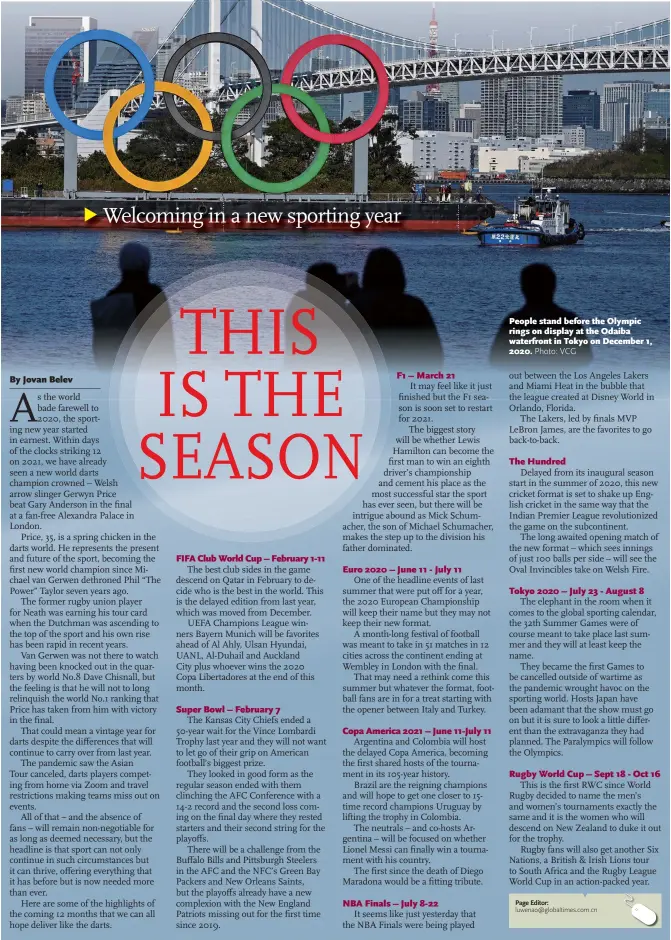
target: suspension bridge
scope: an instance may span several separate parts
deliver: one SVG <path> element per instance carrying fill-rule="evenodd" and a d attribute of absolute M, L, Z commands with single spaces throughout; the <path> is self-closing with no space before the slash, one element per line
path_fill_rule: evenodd
<path fill-rule="evenodd" d="M 542 51 L 531 50 L 513 53 L 487 52 L 448 55 L 402 62 L 384 63 L 390 86 L 409 86 L 451 81 L 468 81 L 491 78 L 530 75 L 561 75 L 595 73 L 665 72 L 669 70 L 668 48 L 640 46 L 642 47 L 565 49 Z M 293 84 L 312 95 L 361 92 L 374 89 L 377 83 L 373 69 L 368 66 L 353 67 L 313 72 L 296 76 Z M 233 100 L 258 83 L 251 81 L 226 84 L 220 91 L 218 101 L 222 104 Z"/>
<path fill-rule="evenodd" d="M 292 51 L 310 39 L 323 34 L 345 34 L 368 43 L 382 60 L 391 86 L 407 86 L 478 80 L 508 76 L 661 73 L 669 72 L 669 18 L 582 39 L 570 37 L 569 41 L 514 49 L 495 48 L 492 34 L 492 49 L 464 49 L 454 48 L 420 39 L 411 39 L 361 24 L 321 9 L 304 0 L 194 0 L 151 60 L 156 71 L 163 52 L 181 39 L 187 40 L 201 33 L 223 31 L 246 38 L 265 57 L 272 72 L 278 75 Z M 224 107 L 258 83 L 253 66 L 246 64 L 238 50 L 211 43 L 196 50 L 182 62 L 175 78 L 188 74 L 202 77 L 199 96 Z M 314 96 L 363 92 L 376 88 L 375 72 L 352 49 L 327 46 L 294 76 L 294 85 Z M 119 49 L 112 86 L 123 91 L 142 80 L 134 61 L 125 50 Z M 48 117 L 2 125 L 5 137 L 22 129 L 55 126 L 58 122 Z M 103 63 L 90 74 L 89 88 L 104 91 L 112 89 Z M 80 93 L 78 105 L 65 112 L 71 117 L 83 119 L 91 107 L 81 107 L 85 95 Z M 164 108 L 162 94 L 155 94 L 152 109 Z M 139 107 L 139 98 L 127 105 L 127 115 Z"/>

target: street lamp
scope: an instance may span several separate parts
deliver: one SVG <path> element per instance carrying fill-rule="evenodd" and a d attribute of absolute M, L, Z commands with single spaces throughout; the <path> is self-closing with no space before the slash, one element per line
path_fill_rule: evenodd
<path fill-rule="evenodd" d="M 454 36 L 454 42 L 455 52 L 457 49 L 457 40 L 460 33 L 455 33 Z"/>
<path fill-rule="evenodd" d="M 492 50 L 493 52 L 495 47 L 494 44 L 494 40 L 495 34 L 499 31 L 495 29 L 489 34 L 491 39 L 492 45 Z"/>
<path fill-rule="evenodd" d="M 529 44 L 530 48 L 533 48 L 533 32 L 539 27 L 533 26 L 532 25 L 529 29 Z"/>
<path fill-rule="evenodd" d="M 572 24 L 569 28 L 565 28 L 569 36 L 569 44 L 573 44 L 573 32 L 577 25 L 578 24 Z"/>

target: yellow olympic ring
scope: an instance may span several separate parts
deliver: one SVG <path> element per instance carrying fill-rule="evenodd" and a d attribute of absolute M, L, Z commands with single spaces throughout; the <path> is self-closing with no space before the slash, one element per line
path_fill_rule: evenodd
<path fill-rule="evenodd" d="M 112 105 L 103 125 L 103 149 L 111 166 L 122 179 L 141 190 L 156 192 L 166 192 L 178 189 L 186 185 L 198 176 L 207 163 L 213 148 L 213 140 L 204 140 L 198 157 L 192 167 L 179 176 L 170 180 L 158 182 L 144 179 L 136 175 L 126 168 L 119 158 L 115 149 L 113 135 L 117 119 L 123 108 L 134 98 L 145 93 L 145 84 L 139 84 L 125 91 Z M 169 92 L 184 100 L 192 106 L 200 120 L 204 130 L 212 132 L 213 126 L 209 113 L 201 101 L 192 92 L 176 83 L 161 81 L 155 81 L 155 90 L 163 92 Z"/>

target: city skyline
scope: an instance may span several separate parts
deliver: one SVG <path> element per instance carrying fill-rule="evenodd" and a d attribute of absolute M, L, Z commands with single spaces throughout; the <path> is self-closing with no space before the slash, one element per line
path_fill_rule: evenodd
<path fill-rule="evenodd" d="M 530 4 L 517 2 L 503 3 L 447 3 L 440 0 L 435 4 L 439 30 L 438 40 L 440 45 L 487 48 L 492 41 L 499 48 L 516 48 L 529 45 L 530 35 L 536 46 L 566 40 L 572 28 L 574 39 L 585 38 L 616 27 L 606 12 L 612 13 L 612 7 L 598 2 L 575 4 L 575 12 L 567 16 L 566 3 L 551 2 L 533 9 L 533 24 L 529 23 Z M 30 3 L 22 1 L 2 4 L 2 98 L 23 93 L 24 53 L 25 28 L 30 15 L 88 15 L 96 18 L 100 28 L 115 29 L 126 34 L 143 27 L 158 27 L 161 38 L 166 38 L 189 5 L 183 2 L 150 2 L 128 3 L 111 0 Z M 432 3 L 385 3 L 384 28 L 410 39 L 427 41 Z M 617 28 L 621 30 L 664 17 L 668 10 L 666 4 L 655 2 L 619 2 Z M 340 0 L 322 0 L 319 6 L 326 11 L 347 17 L 364 25 L 379 26 L 380 4 L 370 1 L 354 4 Z M 563 89 L 587 88 L 599 91 L 610 79 L 608 75 L 566 76 Z M 461 101 L 479 97 L 479 81 L 460 82 Z M 568 19 L 581 21 L 563 28 L 560 24 Z M 488 25 L 482 28 L 483 18 Z"/>

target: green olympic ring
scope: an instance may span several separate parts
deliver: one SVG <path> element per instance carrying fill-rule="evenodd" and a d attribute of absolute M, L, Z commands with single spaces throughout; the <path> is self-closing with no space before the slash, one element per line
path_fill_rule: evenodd
<path fill-rule="evenodd" d="M 320 143 L 312 163 L 304 172 L 289 181 L 273 183 L 260 180 L 245 170 L 238 161 L 233 151 L 232 140 L 232 132 L 236 117 L 245 106 L 262 94 L 262 87 L 256 87 L 251 89 L 236 100 L 227 111 L 221 127 L 221 144 L 224 157 L 229 169 L 240 181 L 259 191 L 268 193 L 279 194 L 294 191 L 304 186 L 316 177 L 326 162 L 330 148 L 329 143 Z M 326 133 L 330 131 L 328 120 L 323 110 L 306 92 L 292 86 L 279 83 L 272 85 L 272 94 L 286 94 L 304 104 L 314 116 L 321 132 Z"/>

